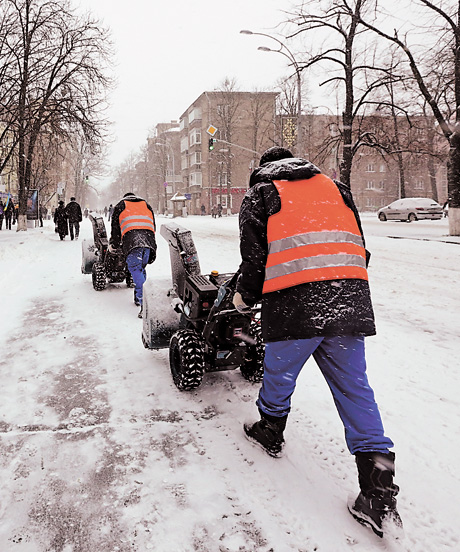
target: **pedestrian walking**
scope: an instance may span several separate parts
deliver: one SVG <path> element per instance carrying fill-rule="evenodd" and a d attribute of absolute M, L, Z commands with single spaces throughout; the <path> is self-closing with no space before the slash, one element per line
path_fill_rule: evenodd
<path fill-rule="evenodd" d="M 79 235 L 80 223 L 82 220 L 82 213 L 80 205 L 76 202 L 75 197 L 71 197 L 70 202 L 66 205 L 66 210 L 69 222 L 69 227 L 71 240 L 78 239 Z"/>
<path fill-rule="evenodd" d="M 110 204 L 108 210 L 108 221 L 110 221 L 113 213 L 114 208 L 112 204 Z"/>
<path fill-rule="evenodd" d="M 217 215 L 218 217 L 222 217 L 222 209 L 223 209 L 221 204 L 219 203 L 217 206 Z"/>
<path fill-rule="evenodd" d="M 43 227 L 43 218 L 46 218 L 47 213 L 47 209 L 45 206 L 41 205 L 39 207 L 39 219 L 40 227 Z"/>
<path fill-rule="evenodd" d="M 2 230 L 3 223 L 5 211 L 5 207 L 2 200 L 0 200 L 0 230 Z"/>
<path fill-rule="evenodd" d="M 85 208 L 84 210 L 84 214 L 85 218 L 87 218 L 89 213 L 88 208 Z"/>
<path fill-rule="evenodd" d="M 66 235 L 67 236 L 69 232 L 68 227 L 68 217 L 66 209 L 64 205 L 64 201 L 60 200 L 56 209 L 54 215 L 53 219 L 56 226 L 56 232 L 59 234 L 60 240 L 64 240 Z"/>
<path fill-rule="evenodd" d="M 212 218 L 216 218 L 217 216 L 217 206 L 215 205 L 213 205 L 211 209 L 211 212 Z"/>
<path fill-rule="evenodd" d="M 12 220 L 14 216 L 14 210 L 15 210 L 13 201 L 12 201 L 11 197 L 10 197 L 7 204 L 5 210 L 4 208 L 5 224 L 5 229 L 7 229 L 11 230 L 12 222 Z"/>
<path fill-rule="evenodd" d="M 367 270 L 369 255 L 366 250 L 360 219 L 349 187 L 322 174 L 318 168 L 306 160 L 294 158 L 287 149 L 275 147 L 265 152 L 251 177 L 252 186 L 245 195 L 239 215 L 241 262 L 234 303 L 240 312 L 258 302 L 262 305 L 261 320 L 263 337 L 266 344 L 263 382 L 256 402 L 261 420 L 243 426 L 247 438 L 274 457 L 280 456 L 284 446 L 284 433 L 298 374 L 312 355 L 331 389 L 337 410 L 344 426 L 347 447 L 356 460 L 360 490 L 357 499 L 348 506 L 355 519 L 370 526 L 381 537 L 388 523 L 400 528 L 401 522 L 396 506 L 396 498 L 399 488 L 393 483 L 395 454 L 389 450 L 394 444 L 385 434 L 379 410 L 366 374 L 364 337 L 376 334 Z"/>
<path fill-rule="evenodd" d="M 112 214 L 111 235 L 109 243 L 109 251 L 113 252 L 121 246 L 126 259 L 127 266 L 132 276 L 135 285 L 134 292 L 134 303 L 141 307 L 138 317 L 142 317 L 143 288 L 146 278 L 146 265 L 154 262 L 157 248 L 155 234 L 156 227 L 153 210 L 149 204 L 143 199 L 128 191 L 115 207 Z"/>
<path fill-rule="evenodd" d="M 201 211 L 201 216 L 205 216 L 206 214 L 206 208 L 204 204 L 202 204 L 200 209 Z"/>

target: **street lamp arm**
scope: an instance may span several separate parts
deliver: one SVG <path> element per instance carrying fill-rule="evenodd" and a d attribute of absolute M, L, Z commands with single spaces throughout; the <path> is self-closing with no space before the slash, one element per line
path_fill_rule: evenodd
<path fill-rule="evenodd" d="M 244 147 L 237 144 L 233 143 L 220 139 L 214 139 L 215 142 L 218 142 L 227 144 L 256 154 L 259 156 L 262 154 L 258 152 Z"/>
<path fill-rule="evenodd" d="M 254 32 L 247 30 L 240 30 L 240 34 L 263 36 L 271 39 L 276 41 L 280 45 L 280 49 L 278 50 L 267 49 L 267 50 L 263 47 L 258 47 L 259 50 L 268 51 L 272 51 L 281 53 L 287 57 L 294 65 L 297 72 L 299 69 L 299 67 L 293 53 L 291 51 L 282 41 L 275 37 L 271 35 L 264 33 Z M 287 54 L 281 50 L 284 48 L 288 52 Z"/>

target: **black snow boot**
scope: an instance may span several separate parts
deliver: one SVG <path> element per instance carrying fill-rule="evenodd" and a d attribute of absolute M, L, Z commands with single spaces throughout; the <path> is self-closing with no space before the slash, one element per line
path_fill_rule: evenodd
<path fill-rule="evenodd" d="M 271 416 L 260 411 L 261 420 L 252 424 L 244 424 L 244 431 L 247 438 L 262 448 L 271 456 L 276 458 L 281 456 L 284 443 L 283 433 L 286 426 L 287 416 L 279 417 Z"/>
<path fill-rule="evenodd" d="M 395 471 L 395 454 L 391 452 L 387 453 L 373 452 L 367 453 L 359 452 L 355 454 L 358 471 L 359 484 L 361 491 L 354 503 L 348 509 L 355 519 L 361 523 L 370 526 L 374 533 L 381 537 L 387 532 L 398 533 L 402 528 L 402 522 L 396 507 L 396 496 L 399 491 L 399 487 L 393 483 L 393 479 Z"/>

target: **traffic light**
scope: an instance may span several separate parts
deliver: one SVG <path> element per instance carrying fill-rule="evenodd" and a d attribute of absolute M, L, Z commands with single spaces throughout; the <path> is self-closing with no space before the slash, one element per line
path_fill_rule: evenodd
<path fill-rule="evenodd" d="M 214 149 L 214 145 L 215 141 L 213 138 L 210 138 L 209 141 L 209 151 L 212 151 Z"/>

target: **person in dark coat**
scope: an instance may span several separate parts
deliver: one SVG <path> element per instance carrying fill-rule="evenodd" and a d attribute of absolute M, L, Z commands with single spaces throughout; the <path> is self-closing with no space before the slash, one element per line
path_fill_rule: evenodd
<path fill-rule="evenodd" d="M 234 301 L 235 308 L 243 312 L 249 306 L 262 302 L 261 321 L 263 338 L 266 344 L 263 382 L 256 402 L 261 420 L 243 426 L 246 437 L 274 457 L 281 456 L 284 443 L 284 432 L 298 375 L 309 357 L 313 356 L 331 390 L 337 410 L 344 425 L 346 443 L 357 464 L 361 491 L 350 511 L 354 517 L 369 524 L 382 537 L 382 524 L 389 520 L 401 525 L 395 498 L 399 488 L 393 484 L 394 464 L 393 442 L 385 435 L 380 413 L 366 375 L 364 337 L 376 334 L 367 270 L 370 255 L 366 250 L 360 219 L 349 187 L 322 174 L 318 168 L 306 160 L 295 158 L 285 148 L 270 148 L 261 158 L 260 165 L 251 176 L 249 189 L 245 196 L 239 213 L 241 262 Z"/>
<path fill-rule="evenodd" d="M 5 208 L 2 200 L 0 200 L 0 231 L 2 228 L 5 211 Z"/>
<path fill-rule="evenodd" d="M 9 198 L 8 203 L 4 211 L 5 217 L 5 228 L 11 230 L 12 222 L 12 220 L 14 216 L 14 206 L 13 202 L 11 198 Z"/>
<path fill-rule="evenodd" d="M 68 217 L 66 209 L 64 205 L 64 201 L 60 200 L 54 214 L 54 222 L 57 228 L 57 231 L 61 240 L 64 240 L 65 236 L 67 236 L 69 232 L 68 229 Z"/>
<path fill-rule="evenodd" d="M 66 207 L 67 217 L 68 215 L 70 234 L 71 240 L 78 239 L 79 235 L 79 224 L 82 220 L 82 213 L 80 205 L 76 202 L 75 197 L 71 197 L 70 201 Z"/>
<path fill-rule="evenodd" d="M 155 234 L 156 229 L 153 208 L 143 199 L 128 191 L 115 207 L 112 214 L 111 235 L 109 243 L 109 251 L 113 252 L 121 246 L 126 259 L 127 266 L 132 276 L 135 285 L 134 292 L 134 303 L 141 307 L 138 317 L 142 317 L 143 286 L 146 279 L 146 265 L 154 262 L 157 248 Z"/>

